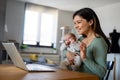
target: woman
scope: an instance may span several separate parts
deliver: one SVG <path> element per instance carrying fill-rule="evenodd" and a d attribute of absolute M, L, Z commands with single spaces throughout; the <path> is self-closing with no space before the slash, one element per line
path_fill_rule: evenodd
<path fill-rule="evenodd" d="M 82 61 L 83 61 L 81 66 L 80 67 L 79 71 L 82 72 L 90 73 L 95 74 L 101 79 L 104 77 L 107 69 L 106 66 L 106 61 L 108 48 L 110 44 L 108 39 L 106 37 L 101 28 L 98 18 L 96 14 L 92 9 L 88 8 L 84 8 L 82 9 L 81 9 L 75 12 L 73 16 L 73 20 L 74 22 L 75 28 L 82 37 L 79 38 L 80 42 L 81 42 L 80 45 L 80 54 Z M 71 64 L 73 64 L 74 60 L 73 54 L 72 56 L 69 51 L 68 53 L 67 51 L 66 55 Z"/>

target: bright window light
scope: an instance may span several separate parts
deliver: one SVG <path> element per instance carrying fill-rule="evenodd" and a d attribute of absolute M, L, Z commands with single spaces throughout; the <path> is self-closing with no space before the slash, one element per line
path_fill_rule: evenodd
<path fill-rule="evenodd" d="M 56 18 L 55 20 L 55 15 L 53 14 L 46 13 L 42 13 L 38 11 L 26 10 L 25 12 L 25 16 L 24 29 L 23 40 L 23 44 L 32 45 L 40 46 L 44 46 L 53 47 L 53 44 L 56 44 L 56 35 L 55 35 L 56 33 L 55 28 L 56 30 L 55 26 L 56 28 L 55 24 L 56 26 L 55 22 Z"/>

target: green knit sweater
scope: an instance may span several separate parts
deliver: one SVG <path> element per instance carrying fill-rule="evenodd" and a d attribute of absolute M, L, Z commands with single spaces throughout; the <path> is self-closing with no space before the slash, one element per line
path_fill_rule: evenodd
<path fill-rule="evenodd" d="M 80 67 L 79 71 L 82 72 L 91 73 L 97 75 L 100 79 L 101 80 L 105 75 L 107 68 L 106 64 L 107 52 L 108 47 L 105 41 L 102 37 L 96 37 L 87 48 L 86 51 L 86 57 L 87 55 L 86 59 L 85 59 Z M 81 42 L 83 38 L 84 37 L 82 37 L 78 39 L 80 40 Z"/>

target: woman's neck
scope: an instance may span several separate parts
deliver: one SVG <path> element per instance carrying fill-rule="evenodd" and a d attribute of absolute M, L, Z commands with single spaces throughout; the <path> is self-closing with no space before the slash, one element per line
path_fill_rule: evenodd
<path fill-rule="evenodd" d="M 90 33 L 86 35 L 87 36 L 83 39 L 82 43 L 83 41 L 86 45 L 88 47 L 94 39 L 95 37 L 95 36 L 94 32 L 90 32 Z"/>
<path fill-rule="evenodd" d="M 86 34 L 86 38 L 88 38 L 95 37 L 95 33 L 91 30 L 88 30 L 90 31 Z"/>

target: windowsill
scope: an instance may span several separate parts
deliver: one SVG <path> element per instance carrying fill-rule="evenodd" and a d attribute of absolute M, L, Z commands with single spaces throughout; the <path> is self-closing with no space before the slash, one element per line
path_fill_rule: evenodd
<path fill-rule="evenodd" d="M 45 54 L 57 54 L 57 50 L 55 50 L 52 48 L 40 48 L 32 47 L 28 47 L 28 48 L 20 50 L 20 53 L 29 53 L 27 54 L 31 53 L 42 54 L 40 53 Z"/>
<path fill-rule="evenodd" d="M 59 55 L 56 53 L 44 53 L 38 52 L 40 53 L 36 52 L 19 52 L 22 54 L 40 54 L 51 55 Z"/>

